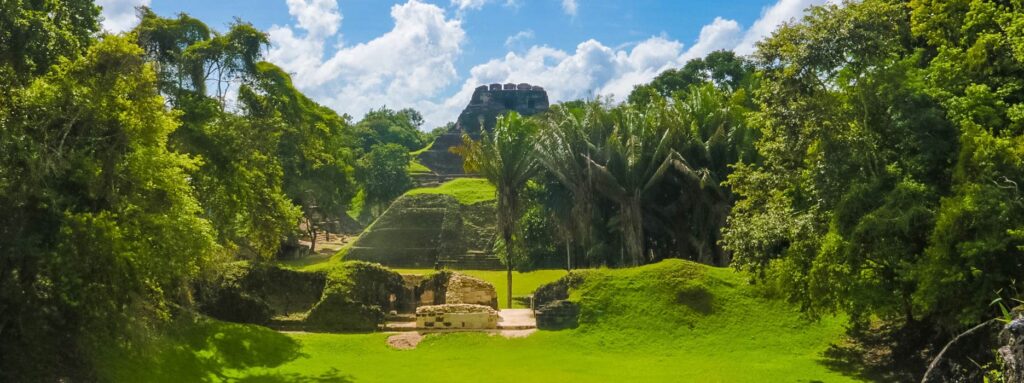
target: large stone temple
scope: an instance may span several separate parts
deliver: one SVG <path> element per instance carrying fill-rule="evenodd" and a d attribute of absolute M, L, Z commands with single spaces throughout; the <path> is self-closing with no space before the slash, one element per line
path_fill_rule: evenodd
<path fill-rule="evenodd" d="M 549 103 L 546 91 L 541 87 L 523 83 L 517 84 L 509 83 L 485 85 L 476 88 L 469 103 L 459 116 L 454 127 L 437 138 L 430 149 L 418 155 L 419 162 L 438 175 L 448 178 L 464 174 L 461 157 L 450 152 L 450 148 L 460 145 L 462 133 L 466 133 L 476 140 L 480 137 L 481 129 L 493 131 L 497 118 L 511 110 L 525 116 L 537 114 L 548 110 Z"/>
<path fill-rule="evenodd" d="M 390 267 L 413 268 L 503 269 L 502 264 L 493 252 L 495 233 L 495 206 L 493 200 L 465 205 L 448 195 L 430 194 L 400 196 L 350 247 L 345 259 L 377 262 Z M 461 113 L 454 127 L 437 138 L 430 148 L 418 155 L 418 161 L 432 171 L 428 174 L 420 174 L 416 181 L 422 186 L 434 185 L 454 178 L 473 177 L 464 173 L 461 157 L 448 151 L 453 147 L 461 145 L 463 132 L 478 140 L 483 130 L 493 131 L 498 117 L 509 111 L 515 111 L 523 115 L 534 115 L 547 110 L 550 105 L 544 88 L 523 84 L 495 84 L 477 87 L 467 107 Z"/>

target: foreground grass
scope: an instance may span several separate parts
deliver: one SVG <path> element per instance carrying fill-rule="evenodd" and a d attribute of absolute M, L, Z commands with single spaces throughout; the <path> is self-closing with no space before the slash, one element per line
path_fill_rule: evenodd
<path fill-rule="evenodd" d="M 583 271 L 584 283 L 572 292 L 572 299 L 581 304 L 581 324 L 578 329 L 555 332 L 542 331 L 524 339 L 508 339 L 477 333 L 430 335 L 413 351 L 395 351 L 385 346 L 386 334 L 289 334 L 309 357 L 295 359 L 276 368 L 254 368 L 252 374 L 317 375 L 340 371 L 357 381 L 382 382 L 410 380 L 418 383 L 475 381 L 510 382 L 668 382 L 689 381 L 712 382 L 757 382 L 776 381 L 799 382 L 841 382 L 855 379 L 829 368 L 821 355 L 828 346 L 842 337 L 843 318 L 826 318 L 818 322 L 806 322 L 791 306 L 765 295 L 741 275 L 729 269 L 714 268 L 681 261 L 669 261 L 636 269 Z"/>
<path fill-rule="evenodd" d="M 419 188 L 408 191 L 405 195 L 428 194 L 441 194 L 453 196 L 457 200 L 464 205 L 471 205 L 479 202 L 492 201 L 495 197 L 495 188 L 490 183 L 483 179 L 477 178 L 459 178 L 447 182 L 436 187 L 423 188 Z"/>
<path fill-rule="evenodd" d="M 530 295 L 541 285 L 553 282 L 567 274 L 566 270 L 535 270 L 527 273 L 513 272 L 513 284 L 512 293 L 514 297 L 524 297 Z M 506 302 L 507 286 L 506 271 L 478 270 L 451 270 L 485 280 L 495 286 L 500 308 L 508 308 Z M 397 272 L 404 274 L 428 274 L 435 271 L 431 269 L 393 269 Z M 521 308 L 526 306 L 517 301 L 513 301 L 513 308 Z"/>

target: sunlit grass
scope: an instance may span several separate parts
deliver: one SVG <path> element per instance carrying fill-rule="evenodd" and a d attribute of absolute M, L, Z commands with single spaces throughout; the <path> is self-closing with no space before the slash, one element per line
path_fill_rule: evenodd
<path fill-rule="evenodd" d="M 584 271 L 587 281 L 572 295 L 581 305 L 583 322 L 578 329 L 555 332 L 542 331 L 523 339 L 509 339 L 477 333 L 430 335 L 414 350 L 398 351 L 385 346 L 386 334 L 289 334 L 302 344 L 302 352 L 308 355 L 277 368 L 258 372 L 320 374 L 335 368 L 361 382 L 415 381 L 419 383 L 487 381 L 516 383 L 529 382 L 845 382 L 855 379 L 827 367 L 821 354 L 831 343 L 841 340 L 845 319 L 830 317 L 817 322 L 806 321 L 791 305 L 763 295 L 759 286 L 748 285 L 746 277 L 730 269 L 715 268 L 676 260 L 633 269 Z M 479 275 L 490 278 L 489 271 Z"/>
<path fill-rule="evenodd" d="M 457 199 L 461 204 L 470 205 L 481 202 L 490 201 L 495 200 L 495 190 L 494 186 L 484 179 L 478 178 L 459 178 L 447 182 L 436 187 L 419 188 L 408 191 L 405 195 L 430 194 L 440 194 L 449 195 Z"/>

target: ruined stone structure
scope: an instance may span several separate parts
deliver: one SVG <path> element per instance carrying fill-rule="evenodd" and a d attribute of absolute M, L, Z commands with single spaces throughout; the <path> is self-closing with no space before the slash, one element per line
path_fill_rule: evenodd
<path fill-rule="evenodd" d="M 444 305 L 422 306 L 416 309 L 416 327 L 424 329 L 492 329 L 497 328 L 498 320 L 498 312 L 490 307 L 471 304 L 442 304 Z"/>
<path fill-rule="evenodd" d="M 510 83 L 506 84 L 493 84 L 476 88 L 469 103 L 459 116 L 454 128 L 438 137 L 429 150 L 418 155 L 418 161 L 442 177 L 458 176 L 464 173 L 461 158 L 457 155 L 450 153 L 449 149 L 461 144 L 461 137 L 464 132 L 476 139 L 480 138 L 481 128 L 492 132 L 498 117 L 509 111 L 514 111 L 525 116 L 533 115 L 546 111 L 549 106 L 548 96 L 543 88 L 524 83 L 518 84 Z"/>
<path fill-rule="evenodd" d="M 494 286 L 483 280 L 459 273 L 453 273 L 449 279 L 446 290 L 445 297 L 445 303 L 452 304 L 471 304 L 488 306 L 495 309 L 498 307 L 497 294 Z"/>
<path fill-rule="evenodd" d="M 462 205 L 451 196 L 443 195 L 420 194 L 401 196 L 352 244 L 345 258 L 349 260 L 360 260 L 379 263 L 392 268 L 405 268 L 502 269 L 502 264 L 491 251 L 495 237 L 494 214 L 494 203 L 489 201 L 470 205 Z"/>

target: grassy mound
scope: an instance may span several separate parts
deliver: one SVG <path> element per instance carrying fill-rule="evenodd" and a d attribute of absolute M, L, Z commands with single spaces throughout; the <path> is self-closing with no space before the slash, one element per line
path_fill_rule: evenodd
<path fill-rule="evenodd" d="M 488 181 L 478 178 L 459 178 L 447 182 L 436 187 L 423 188 L 419 188 L 408 191 L 405 195 L 430 194 L 440 194 L 452 196 L 461 204 L 466 205 L 472 205 L 481 202 L 493 201 L 495 198 L 495 188 Z"/>
<path fill-rule="evenodd" d="M 653 265 L 624 270 L 591 270 L 581 272 L 583 282 L 570 291 L 570 299 L 581 304 L 581 323 L 577 330 L 542 331 L 524 339 L 508 339 L 476 333 L 430 335 L 413 351 L 396 351 L 385 346 L 386 334 L 341 335 L 329 334 L 293 334 L 308 356 L 272 369 L 255 369 L 260 373 L 326 373 L 333 367 L 359 381 L 390 381 L 445 382 L 474 381 L 484 376 L 491 382 L 623 381 L 627 382 L 696 381 L 762 382 L 767 381 L 855 381 L 841 371 L 831 370 L 821 354 L 830 343 L 841 341 L 843 318 L 827 318 L 818 322 L 805 321 L 790 305 L 761 293 L 761 287 L 747 284 L 745 276 L 730 269 L 715 268 L 682 261 L 667 261 Z"/>

